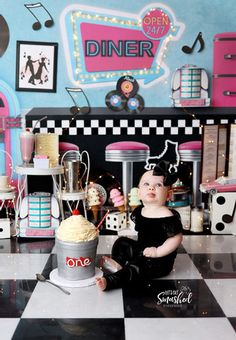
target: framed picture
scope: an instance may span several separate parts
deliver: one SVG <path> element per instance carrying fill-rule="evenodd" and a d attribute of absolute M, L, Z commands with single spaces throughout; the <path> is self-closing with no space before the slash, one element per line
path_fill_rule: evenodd
<path fill-rule="evenodd" d="M 23 41 L 17 41 L 16 68 L 16 91 L 26 91 L 49 92 L 56 92 L 57 68 L 58 43 L 39 42 Z"/>

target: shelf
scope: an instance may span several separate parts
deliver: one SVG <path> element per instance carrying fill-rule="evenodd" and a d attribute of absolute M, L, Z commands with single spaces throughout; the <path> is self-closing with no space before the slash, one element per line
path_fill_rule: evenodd
<path fill-rule="evenodd" d="M 14 189 L 13 191 L 7 192 L 0 192 L 0 200 L 9 200 L 14 199 L 16 195 L 16 191 Z"/>
<path fill-rule="evenodd" d="M 27 238 L 55 238 L 55 233 L 59 225 L 59 221 L 55 219 L 52 219 L 52 223 L 51 227 L 47 228 L 33 228 L 28 227 L 28 218 L 24 218 L 24 219 L 19 220 L 19 234 L 17 235 L 18 237 Z"/>
<path fill-rule="evenodd" d="M 110 119 L 123 119 L 150 118 L 163 119 L 173 117 L 178 118 L 183 117 L 192 119 L 192 114 L 196 115 L 199 118 L 209 118 L 219 116 L 223 118 L 226 116 L 236 116 L 236 107 L 186 107 L 182 108 L 168 107 L 146 107 L 139 113 L 135 114 L 131 114 L 124 110 L 117 112 L 111 110 L 106 107 L 97 107 L 95 108 L 91 108 L 91 111 L 87 114 L 79 114 L 75 116 L 75 120 L 83 118 L 84 119 L 92 119 L 110 117 Z M 60 120 L 65 119 L 67 120 L 72 118 L 73 116 L 71 113 L 69 108 L 64 107 L 46 107 L 38 108 L 38 107 L 30 110 L 26 115 L 26 120 L 38 120 L 44 116 L 48 116 L 45 122 L 49 119 Z"/>
<path fill-rule="evenodd" d="M 17 174 L 22 175 L 35 175 L 40 176 L 59 175 L 64 173 L 64 169 L 63 166 L 60 165 L 56 167 L 52 168 L 48 168 L 44 169 L 40 168 L 36 168 L 32 165 L 34 164 L 30 164 L 26 166 L 22 165 L 20 166 L 16 166 L 15 170 Z"/>
<path fill-rule="evenodd" d="M 84 191 L 74 192 L 70 192 L 72 193 L 68 192 L 62 191 L 58 194 L 58 196 L 60 199 L 68 201 L 83 200 L 85 199 L 85 193 Z"/>

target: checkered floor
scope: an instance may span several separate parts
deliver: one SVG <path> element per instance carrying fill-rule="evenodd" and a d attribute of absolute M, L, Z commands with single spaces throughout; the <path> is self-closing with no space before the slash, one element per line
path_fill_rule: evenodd
<path fill-rule="evenodd" d="M 53 240 L 38 240 L 30 241 L 22 239 L 0 240 L 0 316 L 1 340 L 16 339 L 100 339 L 121 339 L 132 340 L 173 339 L 190 340 L 236 339 L 236 240 L 234 236 L 228 235 L 186 235 L 182 245 L 179 250 L 173 272 L 167 277 L 155 281 L 149 286 L 141 290 L 136 288 L 103 292 L 97 290 L 96 285 L 84 288 L 69 288 L 71 295 L 66 295 L 56 288 L 46 283 L 36 282 L 35 273 L 41 272 L 46 276 L 57 266 Z M 100 236 L 98 251 L 98 261 L 102 254 L 110 254 L 112 244 L 118 236 Z"/>

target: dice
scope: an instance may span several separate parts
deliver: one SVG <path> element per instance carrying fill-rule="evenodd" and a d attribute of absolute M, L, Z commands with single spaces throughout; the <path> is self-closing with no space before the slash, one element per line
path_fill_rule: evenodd
<path fill-rule="evenodd" d="M 127 220 L 126 213 L 124 212 L 122 213 L 118 211 L 114 212 L 112 212 L 107 215 L 106 220 L 106 229 L 115 231 L 119 231 L 126 228 L 127 226 Z"/>
<path fill-rule="evenodd" d="M 211 224 L 211 232 L 214 234 L 231 234 L 236 235 L 236 215 L 235 211 L 236 199 L 236 192 L 221 192 L 216 194 L 212 195 L 212 200 L 210 212 Z"/>
<path fill-rule="evenodd" d="M 1 218 L 0 221 L 0 239 L 9 238 L 11 237 L 10 230 L 10 219 L 8 218 Z"/>

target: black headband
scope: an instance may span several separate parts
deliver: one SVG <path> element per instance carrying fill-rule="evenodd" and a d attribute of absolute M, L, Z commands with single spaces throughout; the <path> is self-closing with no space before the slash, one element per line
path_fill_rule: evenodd
<path fill-rule="evenodd" d="M 171 163 L 163 160 L 156 164 L 156 165 L 153 170 L 153 175 L 156 176 L 162 176 L 164 177 L 163 182 L 164 186 L 169 186 L 176 182 L 178 177 L 178 176 L 177 172 L 172 172 L 170 171 L 171 167 Z"/>

